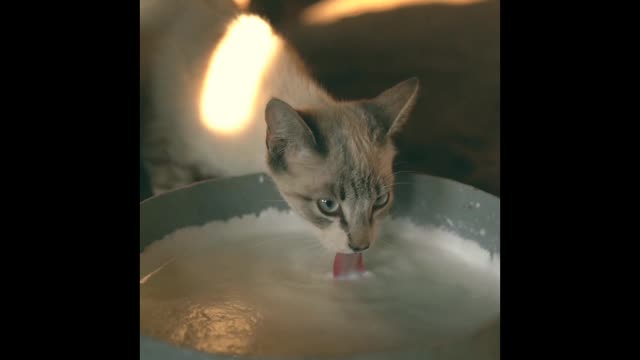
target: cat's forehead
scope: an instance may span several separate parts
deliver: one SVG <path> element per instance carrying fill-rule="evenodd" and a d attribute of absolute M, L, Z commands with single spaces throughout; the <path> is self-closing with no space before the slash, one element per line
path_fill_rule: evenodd
<path fill-rule="evenodd" d="M 312 110 L 311 115 L 317 118 L 323 125 L 324 130 L 351 134 L 354 132 L 363 132 L 361 135 L 365 135 L 364 131 L 369 130 L 372 117 L 360 103 L 356 102 L 344 102 Z"/>
<path fill-rule="evenodd" d="M 382 129 L 377 129 L 375 121 L 358 102 L 344 103 L 331 107 L 324 108 L 305 114 L 306 119 L 309 123 L 313 123 L 322 138 L 322 142 L 327 145 L 329 156 L 325 165 L 331 167 L 334 175 L 349 178 L 365 177 L 371 174 L 383 174 L 389 171 L 395 154 L 395 147 L 385 138 L 380 139 Z"/>
<path fill-rule="evenodd" d="M 367 199 L 374 198 L 383 193 L 393 185 L 393 175 L 380 173 L 375 171 L 369 172 L 345 171 L 320 181 L 308 179 L 308 183 L 304 184 L 303 193 L 310 193 L 320 194 L 328 196 L 334 196 L 342 201 L 347 199 L 354 200 Z"/>
<path fill-rule="evenodd" d="M 350 103 L 342 103 L 332 106 L 313 110 L 305 114 L 307 119 L 311 122 L 315 123 L 317 129 L 325 139 L 327 143 L 333 148 L 344 146 L 349 146 L 353 154 L 362 153 L 372 153 L 378 151 L 383 150 L 387 142 L 382 133 L 382 129 L 378 127 L 376 121 L 371 114 L 366 111 L 365 107 L 356 102 Z"/>

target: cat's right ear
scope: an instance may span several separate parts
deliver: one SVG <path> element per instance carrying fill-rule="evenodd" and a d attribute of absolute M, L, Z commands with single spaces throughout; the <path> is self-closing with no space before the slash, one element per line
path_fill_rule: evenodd
<path fill-rule="evenodd" d="M 410 113 L 415 105 L 420 85 L 418 78 L 413 77 L 402 82 L 383 92 L 371 101 L 365 102 L 365 106 L 369 111 L 379 122 L 388 136 L 396 134 L 408 119 Z"/>
<path fill-rule="evenodd" d="M 265 112 L 265 117 L 267 125 L 266 144 L 269 152 L 276 151 L 280 152 L 284 150 L 283 146 L 295 146 L 299 148 L 307 148 L 312 149 L 317 145 L 316 140 L 312 131 L 297 111 L 285 102 L 276 98 L 272 98 L 267 104 Z"/>

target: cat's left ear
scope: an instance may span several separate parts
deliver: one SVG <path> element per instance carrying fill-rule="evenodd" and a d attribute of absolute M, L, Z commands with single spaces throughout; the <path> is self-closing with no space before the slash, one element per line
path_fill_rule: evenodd
<path fill-rule="evenodd" d="M 412 77 L 388 89 L 373 99 L 365 102 L 365 107 L 376 119 L 383 127 L 388 137 L 398 132 L 407 120 L 415 104 L 420 86 L 418 78 Z"/>

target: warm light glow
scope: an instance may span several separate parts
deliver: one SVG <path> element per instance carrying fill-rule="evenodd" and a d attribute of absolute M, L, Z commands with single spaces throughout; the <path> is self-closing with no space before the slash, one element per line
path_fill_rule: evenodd
<path fill-rule="evenodd" d="M 251 1 L 249 0 L 234 0 L 234 2 L 238 8 L 242 10 L 246 10 L 249 6 Z"/>
<path fill-rule="evenodd" d="M 417 5 L 435 4 L 456 5 L 464 5 L 481 2 L 485 0 L 323 0 L 305 9 L 301 16 L 304 23 L 318 25 L 331 23 L 347 17 L 353 17 L 367 13 L 382 12 L 408 6 Z"/>
<path fill-rule="evenodd" d="M 264 73 L 268 70 L 269 66 L 281 43 L 280 39 L 272 30 L 269 24 L 256 15 L 241 15 L 229 25 L 227 31 L 214 51 L 210 61 L 202 89 L 200 101 L 200 110 L 201 120 L 210 130 L 223 134 L 234 134 L 244 129 L 248 126 Z"/>
<path fill-rule="evenodd" d="M 170 341 L 180 346 L 188 346 L 204 352 L 228 354 L 239 356 L 245 355 L 249 351 L 257 326 L 263 318 L 255 309 L 238 301 L 228 302 L 212 303 L 204 305 L 196 304 L 189 306 L 182 322 L 175 327 L 170 337 Z"/>

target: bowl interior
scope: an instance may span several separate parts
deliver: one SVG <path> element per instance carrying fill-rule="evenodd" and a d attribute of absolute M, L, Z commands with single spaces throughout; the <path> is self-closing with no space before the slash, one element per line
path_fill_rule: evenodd
<path fill-rule="evenodd" d="M 262 173 L 240 177 L 202 182 L 191 186 L 148 199 L 140 204 L 140 252 L 142 253 L 146 246 L 183 227 L 203 225 L 213 220 L 225 220 L 242 215 L 251 214 L 255 215 L 270 207 L 287 209 L 286 203 L 272 201 L 281 198 L 270 178 Z M 417 225 L 428 225 L 452 230 L 464 238 L 471 239 L 492 254 L 500 254 L 499 199 L 487 193 L 453 181 L 425 175 L 409 174 L 402 174 L 397 177 L 394 203 L 391 216 L 407 218 Z M 140 341 L 140 359 L 231 359 L 232 357 L 208 354 L 176 347 L 164 342 L 141 336 Z M 351 359 L 373 359 L 380 355 L 362 355 Z M 410 358 L 413 354 L 404 354 Z"/>

